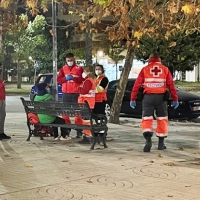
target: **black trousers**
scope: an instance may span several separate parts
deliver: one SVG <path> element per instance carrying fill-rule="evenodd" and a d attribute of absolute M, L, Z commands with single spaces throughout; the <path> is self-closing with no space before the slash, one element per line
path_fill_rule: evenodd
<path fill-rule="evenodd" d="M 104 114 L 105 116 L 105 110 L 106 102 L 104 101 L 102 102 L 95 102 L 95 105 L 93 111 L 94 114 Z"/>
<path fill-rule="evenodd" d="M 142 117 L 144 117 L 153 116 L 155 110 L 156 112 L 156 116 L 159 117 L 164 117 L 168 116 L 167 103 L 167 101 L 164 101 L 164 94 L 145 94 L 142 103 Z"/>
<path fill-rule="evenodd" d="M 62 100 L 63 98 L 63 102 L 78 102 L 78 100 L 79 94 L 77 93 L 71 93 L 73 94 L 67 93 L 63 93 Z"/>
<path fill-rule="evenodd" d="M 63 97 L 63 102 L 78 102 L 78 100 L 79 94 L 77 93 L 71 93 L 73 94 L 67 93 L 63 93 L 62 99 Z M 81 135 L 82 131 L 81 130 L 77 130 L 77 135 Z M 71 131 L 71 129 L 68 129 L 69 134 Z"/>
<path fill-rule="evenodd" d="M 62 134 L 60 135 L 64 137 L 69 136 L 69 129 L 65 128 L 60 127 L 62 128 L 60 128 L 61 133 Z M 65 120 L 59 117 L 55 117 L 57 118 L 51 123 L 54 124 L 65 124 Z M 54 138 L 58 137 L 58 127 L 52 127 L 54 134 Z"/>

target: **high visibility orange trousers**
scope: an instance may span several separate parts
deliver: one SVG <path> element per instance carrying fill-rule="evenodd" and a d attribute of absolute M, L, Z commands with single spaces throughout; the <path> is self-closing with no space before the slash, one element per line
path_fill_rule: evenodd
<path fill-rule="evenodd" d="M 75 124 L 90 125 L 90 122 L 88 121 L 83 120 L 81 117 L 82 116 L 75 116 Z M 71 124 L 71 122 L 69 116 L 62 116 L 62 117 L 65 121 L 66 124 Z M 83 132 L 86 136 L 91 137 L 92 135 L 91 131 L 89 130 L 83 130 Z"/>

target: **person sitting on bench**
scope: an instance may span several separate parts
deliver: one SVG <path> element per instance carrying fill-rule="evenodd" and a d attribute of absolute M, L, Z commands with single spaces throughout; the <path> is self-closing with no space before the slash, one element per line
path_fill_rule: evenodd
<path fill-rule="evenodd" d="M 49 101 L 53 100 L 53 96 L 48 92 L 49 87 L 46 85 L 48 84 L 43 82 L 36 85 L 38 89 L 37 95 L 35 96 L 34 101 L 40 102 L 41 101 Z M 41 114 L 38 114 L 38 118 L 39 118 L 41 124 L 65 124 L 65 120 L 57 116 Z M 64 128 L 60 128 L 61 134 L 61 136 L 58 135 L 58 128 L 56 127 L 52 127 L 54 134 L 54 139 L 57 140 L 69 140 L 72 138 L 68 136 L 70 131 L 70 129 Z"/>

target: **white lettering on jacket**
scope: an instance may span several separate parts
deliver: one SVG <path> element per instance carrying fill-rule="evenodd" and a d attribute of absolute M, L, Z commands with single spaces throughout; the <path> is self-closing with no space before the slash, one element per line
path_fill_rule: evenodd
<path fill-rule="evenodd" d="M 164 83 L 147 83 L 146 86 L 150 88 L 154 88 L 163 87 L 164 85 Z"/>

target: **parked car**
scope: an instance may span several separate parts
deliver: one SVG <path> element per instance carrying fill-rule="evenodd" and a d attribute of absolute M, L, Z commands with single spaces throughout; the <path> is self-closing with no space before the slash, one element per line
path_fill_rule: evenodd
<path fill-rule="evenodd" d="M 178 96 L 179 106 L 178 108 L 174 110 L 172 106 L 172 98 L 169 99 L 168 104 L 168 115 L 169 119 L 184 119 L 189 120 L 200 117 L 200 96 L 187 92 L 181 90 L 180 88 L 176 87 L 177 92 Z M 130 97 L 133 85 L 134 85 L 136 79 L 129 79 L 127 84 L 126 87 L 125 92 L 122 103 L 121 112 L 122 113 L 128 114 L 136 118 L 141 118 L 142 116 L 142 102 L 136 100 L 136 108 L 134 109 L 133 110 L 130 106 Z M 117 86 L 119 80 L 115 80 L 110 82 L 108 87 L 107 94 L 108 100 L 106 106 L 106 114 L 109 115 L 110 113 L 110 109 L 113 102 L 114 97 Z"/>
<path fill-rule="evenodd" d="M 47 74 L 44 74 L 40 75 L 36 81 L 35 85 L 32 86 L 30 93 L 30 99 L 32 102 L 34 98 L 37 93 L 37 89 L 36 85 L 39 83 L 45 82 L 46 83 L 51 87 L 51 86 L 53 83 L 53 74 L 51 73 Z M 62 98 L 62 85 L 58 85 L 58 99 L 61 100 Z"/>

